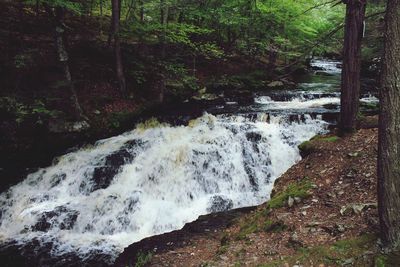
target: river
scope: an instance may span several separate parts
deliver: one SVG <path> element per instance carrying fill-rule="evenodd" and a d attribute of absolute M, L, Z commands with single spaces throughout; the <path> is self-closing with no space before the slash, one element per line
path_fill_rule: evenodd
<path fill-rule="evenodd" d="M 297 146 L 317 134 L 325 133 L 330 125 L 334 124 L 339 108 L 340 61 L 315 60 L 310 63 L 317 70 L 314 74 L 303 77 L 296 90 L 260 92 L 254 94 L 254 100 L 247 105 L 239 105 L 235 99 L 226 99 L 224 104 L 209 107 L 202 116 L 183 125 L 171 125 L 153 120 L 139 125 L 133 130 L 120 135 L 100 141 L 55 159 L 53 165 L 28 175 L 25 180 L 0 195 L 0 239 L 3 256 L 18 252 L 27 260 L 22 262 L 29 266 L 29 259 L 34 259 L 40 266 L 75 265 L 77 261 L 89 263 L 96 257 L 98 265 L 112 263 L 125 247 L 144 238 L 182 228 L 186 223 L 196 220 L 200 215 L 260 204 L 268 200 L 274 180 L 301 159 Z M 361 99 L 365 102 L 377 102 L 376 98 L 367 94 Z M 69 261 L 62 259 L 72 258 L 76 261 Z"/>

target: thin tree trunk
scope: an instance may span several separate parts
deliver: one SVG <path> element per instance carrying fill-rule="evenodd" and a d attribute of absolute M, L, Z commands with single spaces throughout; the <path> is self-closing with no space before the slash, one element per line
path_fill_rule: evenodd
<path fill-rule="evenodd" d="M 135 0 L 131 0 L 130 5 L 129 3 L 128 9 L 126 13 L 125 20 L 128 20 L 130 17 L 131 12 L 133 11 L 134 14 L 135 10 L 136 2 Z"/>
<path fill-rule="evenodd" d="M 143 0 L 139 0 L 140 10 L 140 22 L 143 23 L 144 21 L 144 11 Z"/>
<path fill-rule="evenodd" d="M 345 34 L 344 37 L 343 62 L 341 90 L 341 107 L 339 128 L 342 133 L 351 132 L 355 129 L 359 104 L 360 86 L 361 52 L 361 46 L 363 35 L 363 25 L 365 16 L 366 0 L 345 0 L 346 8 Z"/>
<path fill-rule="evenodd" d="M 165 2 L 165 0 L 160 0 L 160 21 L 162 25 L 163 33 L 162 31 L 161 42 L 161 60 L 164 61 L 166 57 L 166 31 L 168 19 L 168 7 Z M 161 103 L 163 102 L 164 98 L 165 86 L 166 88 L 165 74 L 161 73 L 159 89 L 158 101 Z"/>
<path fill-rule="evenodd" d="M 380 103 L 381 107 L 380 114 L 378 156 L 378 197 L 381 238 L 384 244 L 390 248 L 400 248 L 400 1 L 396 0 L 388 0 L 387 5 L 385 37 L 385 50 L 383 59 L 382 80 Z"/>
<path fill-rule="evenodd" d="M 71 74 L 69 66 L 69 58 L 64 42 L 65 35 L 64 16 L 65 11 L 61 8 L 56 8 L 55 12 L 56 24 L 55 36 L 56 38 L 56 46 L 59 64 L 61 65 L 67 85 L 70 91 L 70 97 L 72 106 L 74 113 L 74 120 L 80 120 L 84 118 L 82 110 L 78 100 L 77 94 L 73 83 Z"/>
<path fill-rule="evenodd" d="M 35 10 L 36 16 L 39 16 L 40 6 L 39 0 L 36 0 L 35 5 Z"/>
<path fill-rule="evenodd" d="M 115 13 L 114 11 L 115 7 L 114 6 L 116 1 L 115 0 L 111 0 L 112 8 L 111 19 L 110 28 L 108 36 L 107 45 L 108 48 L 111 48 L 112 41 L 114 37 L 115 33 L 115 27 L 114 29 L 115 24 L 114 21 L 119 18 L 115 18 L 116 11 Z"/>
<path fill-rule="evenodd" d="M 126 92 L 126 82 L 123 70 L 123 68 L 121 50 L 119 35 L 120 23 L 120 7 L 121 1 L 119 0 L 112 0 L 112 25 L 113 33 L 114 45 L 115 63 L 116 73 L 120 91 L 124 93 Z"/>

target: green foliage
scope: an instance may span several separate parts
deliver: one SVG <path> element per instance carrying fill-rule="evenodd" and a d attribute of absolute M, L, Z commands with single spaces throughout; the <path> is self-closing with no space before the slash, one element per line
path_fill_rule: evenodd
<path fill-rule="evenodd" d="M 166 71 L 168 80 L 167 83 L 167 87 L 171 90 L 177 95 L 183 95 L 189 88 L 189 91 L 194 91 L 198 89 L 198 83 L 197 79 L 193 74 L 189 73 L 190 71 L 186 68 L 184 64 L 176 63 L 169 63 L 169 62 L 164 65 Z"/>
<path fill-rule="evenodd" d="M 109 115 L 108 120 L 111 127 L 117 129 L 128 123 L 135 114 L 128 112 L 122 111 L 124 112 L 114 112 Z"/>
<path fill-rule="evenodd" d="M 39 4 L 42 5 L 46 5 L 55 8 L 63 8 L 76 13 L 80 13 L 81 12 L 82 4 L 79 2 L 71 0 L 39 0 Z M 36 0 L 25 0 L 26 3 L 30 5 L 36 5 Z"/>
<path fill-rule="evenodd" d="M 47 109 L 43 101 L 39 100 L 35 100 L 32 104 L 25 104 L 19 101 L 13 97 L 0 97 L 0 109 L 9 115 L 9 116 L 14 117 L 15 121 L 19 124 L 30 118 L 34 120 L 38 124 L 43 124 L 43 119 L 54 118 L 61 114 L 59 111 L 51 110 Z"/>
<path fill-rule="evenodd" d="M 143 267 L 148 263 L 150 262 L 153 255 L 149 252 L 147 253 L 139 252 L 137 255 L 135 266 L 136 267 Z"/>

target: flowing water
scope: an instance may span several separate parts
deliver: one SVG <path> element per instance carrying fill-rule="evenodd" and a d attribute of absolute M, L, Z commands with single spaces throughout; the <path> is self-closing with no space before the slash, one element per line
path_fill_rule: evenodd
<path fill-rule="evenodd" d="M 23 181 L 0 195 L 0 241 L 5 244 L 10 243 L 18 247 L 30 243 L 30 249 L 39 250 L 44 247 L 54 258 L 73 253 L 83 261 L 95 254 L 107 255 L 107 261 L 112 262 L 125 247 L 146 237 L 182 228 L 185 223 L 195 220 L 199 215 L 259 204 L 268 200 L 274 180 L 300 159 L 297 145 L 319 133 L 325 132 L 329 124 L 322 119 L 322 114 L 336 112 L 339 103 L 337 62 L 315 61 L 316 65 L 332 76 L 318 82 L 303 82 L 296 91 L 255 95 L 254 104 L 246 106 L 237 106 L 234 113 L 221 112 L 217 115 L 208 113 L 186 125 L 173 126 L 164 124 L 139 125 L 136 129 L 118 136 L 99 141 L 94 145 L 65 155 L 55 160 L 53 165 L 31 174 Z M 235 102 L 227 102 L 225 106 L 236 106 Z M 377 101 L 372 96 L 363 101 Z M 216 107 L 222 110 L 226 107 Z"/>

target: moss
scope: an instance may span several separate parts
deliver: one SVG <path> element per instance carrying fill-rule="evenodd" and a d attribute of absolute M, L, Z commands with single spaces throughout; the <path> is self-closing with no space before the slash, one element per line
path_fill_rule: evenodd
<path fill-rule="evenodd" d="M 376 237 L 372 235 L 364 235 L 362 236 L 354 239 L 350 239 L 338 241 L 331 247 L 336 251 L 340 253 L 345 253 L 350 250 L 353 250 L 358 249 L 363 250 L 367 246 L 371 245 L 369 244 L 375 240 L 376 240 Z"/>
<path fill-rule="evenodd" d="M 301 155 L 304 157 L 310 154 L 315 151 L 315 147 L 313 143 L 310 141 L 306 141 L 297 146 L 299 150 Z"/>
<path fill-rule="evenodd" d="M 329 137 L 325 137 L 318 140 L 320 140 L 326 142 L 336 142 L 341 139 L 337 136 L 331 136 Z"/>
<path fill-rule="evenodd" d="M 263 267 L 268 267 L 281 266 L 286 263 L 291 266 L 294 264 L 308 266 L 311 264 L 318 266 L 318 264 L 323 264 L 329 266 L 341 266 L 349 263 L 352 266 L 369 266 L 373 259 L 377 255 L 371 255 L 365 252 L 370 252 L 374 250 L 376 240 L 376 236 L 372 235 L 364 235 L 359 237 L 345 240 L 338 241 L 332 245 L 325 245 L 306 248 L 301 248 L 293 255 L 266 263 L 258 266 Z M 378 257 L 381 262 L 385 263 L 385 258 L 382 257 Z M 366 255 L 370 255 L 369 259 Z M 384 264 L 379 266 L 385 266 Z"/>
<path fill-rule="evenodd" d="M 247 235 L 251 234 L 252 233 L 258 232 L 259 230 L 258 222 L 255 220 L 251 220 L 251 222 L 242 226 L 239 233 L 237 234 L 236 239 L 237 240 L 242 240 L 246 239 Z"/>
<path fill-rule="evenodd" d="M 387 265 L 387 256 L 385 255 L 378 255 L 375 259 L 375 266 L 378 267 L 386 267 Z"/>
<path fill-rule="evenodd" d="M 331 136 L 317 135 L 315 136 L 309 140 L 311 141 L 315 141 L 330 142 L 336 142 L 340 140 L 340 137 L 333 135 Z"/>
<path fill-rule="evenodd" d="M 216 253 L 217 255 L 221 255 L 226 253 L 227 252 L 229 247 L 227 246 L 229 245 L 224 245 L 220 247 L 219 247 L 218 251 Z"/>
<path fill-rule="evenodd" d="M 310 195 L 309 191 L 312 187 L 312 183 L 311 182 L 307 180 L 303 180 L 303 181 L 288 185 L 288 186 L 285 191 L 282 192 L 277 194 L 267 203 L 267 207 L 271 209 L 278 208 L 285 206 L 287 201 L 289 197 L 295 198 L 296 197 L 301 198 L 305 198 L 309 196 Z"/>
<path fill-rule="evenodd" d="M 142 267 L 149 263 L 150 262 L 153 255 L 149 252 L 147 253 L 139 252 L 136 256 L 136 260 L 135 267 Z"/>
<path fill-rule="evenodd" d="M 305 198 L 309 196 L 309 191 L 312 187 L 311 182 L 306 179 L 296 183 L 291 184 L 282 192 L 277 194 L 266 204 L 266 208 L 258 210 L 251 216 L 241 223 L 240 227 L 240 231 L 235 236 L 235 240 L 245 240 L 249 234 L 263 231 L 268 232 L 278 232 L 285 231 L 288 227 L 280 221 L 276 222 L 268 218 L 271 209 L 277 208 L 285 206 L 288 198 L 293 197 Z M 226 244 L 227 240 L 224 240 L 224 244 Z M 221 242 L 222 245 L 222 239 Z"/>

